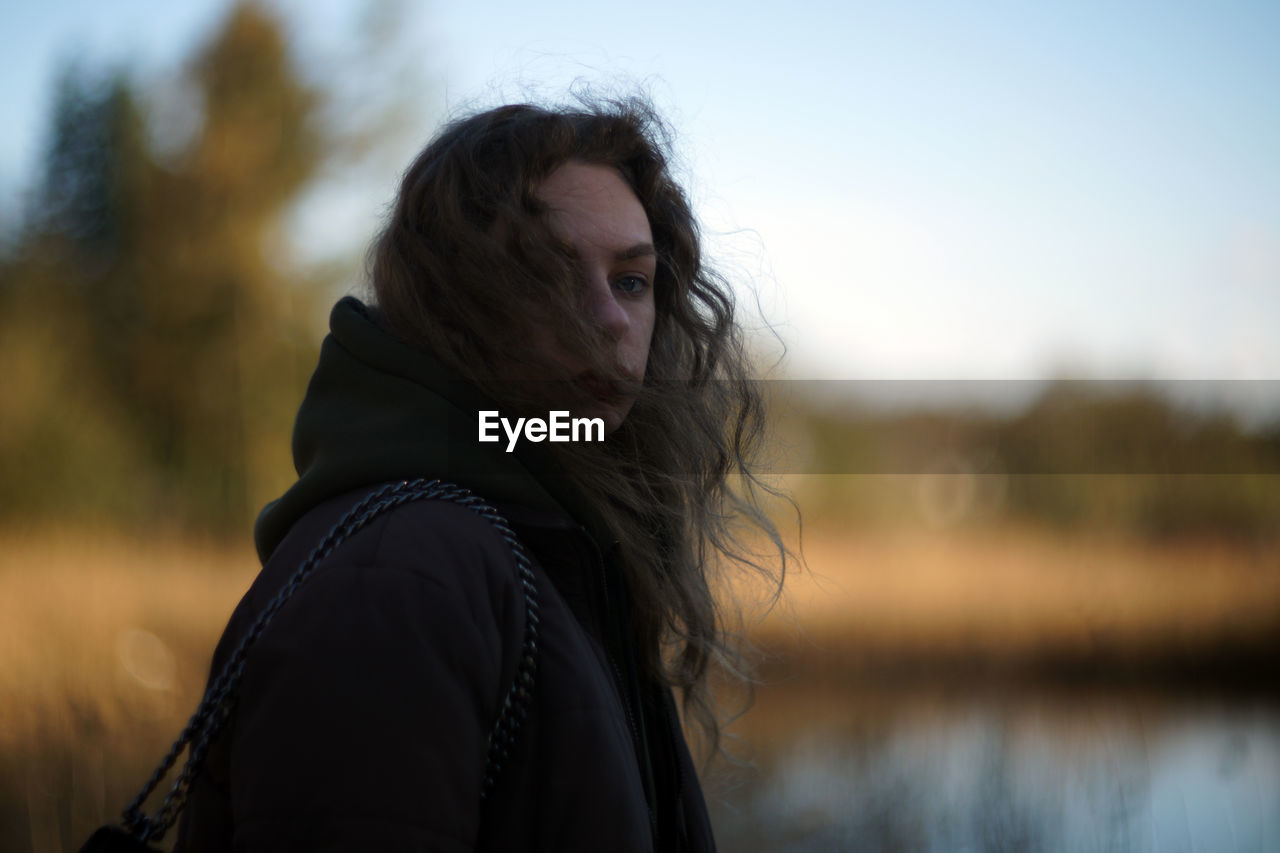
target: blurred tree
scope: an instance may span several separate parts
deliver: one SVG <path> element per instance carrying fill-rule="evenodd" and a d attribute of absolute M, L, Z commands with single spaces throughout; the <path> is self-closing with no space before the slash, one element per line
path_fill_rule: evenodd
<path fill-rule="evenodd" d="M 93 310 L 111 270 L 127 252 L 131 182 L 146 159 L 140 143 L 141 118 L 126 79 L 117 73 L 95 78 L 79 66 L 65 69 L 57 83 L 44 173 L 20 232 L 6 240 L 8 250 L 0 262 L 0 357 L 8 367 L 0 426 L 0 453 L 7 462 L 0 470 L 0 506 L 9 514 L 81 513 L 91 508 L 116 513 L 126 510 L 118 488 L 132 472 L 145 483 L 148 471 L 136 469 L 136 446 L 121 405 L 98 380 L 99 355 L 93 350 Z"/>
<path fill-rule="evenodd" d="M 1051 383 L 1026 410 L 1009 416 L 954 408 L 883 414 L 849 401 L 840 404 L 794 395 L 782 419 L 792 439 L 805 449 L 804 470 L 824 476 L 804 479 L 805 520 L 842 524 L 919 522 L 921 485 L 932 482 L 973 489 L 974 500 L 954 519 L 984 524 L 997 519 L 1027 521 L 1069 531 L 1087 529 L 1158 539 L 1205 537 L 1274 544 L 1280 537 L 1280 427 L 1246 430 L 1228 413 L 1190 411 L 1158 393 L 1156 386 L 1067 380 Z"/>
<path fill-rule="evenodd" d="M 0 511 L 62 512 L 88 506 L 141 520 L 158 517 L 220 528 L 239 525 L 289 481 L 287 436 L 314 352 L 308 334 L 311 291 L 298 282 L 282 227 L 289 206 L 314 175 L 330 144 L 316 117 L 321 97 L 297 72 L 280 25 L 256 5 L 241 2 L 186 71 L 200 107 L 200 124 L 177 156 L 158 157 L 146 135 L 146 117 L 124 74 L 97 85 L 83 69 L 69 69 L 59 84 L 42 180 L 25 227 L 0 265 L 0 352 L 24 366 L 22 388 L 6 392 L 5 426 L 0 428 L 0 450 L 24 462 L 0 473 Z"/>
<path fill-rule="evenodd" d="M 181 157 L 141 187 L 146 218 L 140 230 L 137 257 L 144 262 L 119 289 L 126 298 L 102 330 L 104 338 L 124 342 L 123 357 L 112 359 L 117 387 L 127 391 L 156 464 L 170 474 L 168 486 L 192 502 L 195 514 L 218 524 L 240 522 L 287 481 L 286 437 L 311 359 L 301 327 L 310 317 L 306 292 L 285 278 L 290 260 L 282 223 L 289 204 L 315 173 L 327 143 L 315 117 L 320 95 L 302 82 L 290 56 L 280 25 L 252 4 L 240 4 L 190 68 L 191 81 L 202 107 L 202 124 Z"/>

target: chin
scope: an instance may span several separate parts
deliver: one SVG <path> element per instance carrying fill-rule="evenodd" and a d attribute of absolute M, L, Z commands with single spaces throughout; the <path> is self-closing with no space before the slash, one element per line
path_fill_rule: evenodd
<path fill-rule="evenodd" d="M 574 413 L 574 417 L 601 418 L 604 423 L 604 432 L 607 436 L 617 430 L 623 423 L 632 406 L 633 401 L 629 399 L 617 400 L 595 400 L 585 403 Z"/>

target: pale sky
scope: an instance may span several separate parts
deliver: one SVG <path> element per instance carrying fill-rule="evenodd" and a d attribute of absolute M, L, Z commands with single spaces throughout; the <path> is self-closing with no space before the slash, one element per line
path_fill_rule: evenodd
<path fill-rule="evenodd" d="M 785 370 L 792 376 L 827 378 L 1036 378 L 1065 372 L 1099 378 L 1280 379 L 1280 4 L 1272 2 L 845 3 L 655 2 L 641 4 L 438 1 L 408 5 L 397 48 L 421 82 L 420 144 L 445 109 L 561 92 L 574 80 L 645 85 L 677 131 L 684 176 L 725 270 L 751 288 L 789 349 Z M 0 210 L 12 216 L 15 193 L 36 161 L 52 78 L 62 56 L 128 61 L 143 74 L 169 73 L 228 8 L 222 1 L 51 0 L 9 5 L 0 14 Z M 414 146 L 381 173 L 323 193 L 297 217 L 303 247 L 363 246 Z M 311 61 L 331 68 L 355 28 L 358 3 L 277 0 Z"/>

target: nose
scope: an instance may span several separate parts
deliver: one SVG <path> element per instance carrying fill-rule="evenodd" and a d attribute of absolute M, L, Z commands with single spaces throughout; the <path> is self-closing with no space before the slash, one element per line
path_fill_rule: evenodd
<path fill-rule="evenodd" d="M 586 310 L 589 321 L 615 341 L 622 339 L 630 324 L 629 316 L 619 301 L 618 295 L 604 273 L 591 275 L 588 283 L 586 295 Z"/>

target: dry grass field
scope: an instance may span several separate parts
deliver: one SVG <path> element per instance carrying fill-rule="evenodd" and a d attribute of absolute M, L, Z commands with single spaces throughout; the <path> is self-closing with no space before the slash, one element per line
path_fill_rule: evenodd
<path fill-rule="evenodd" d="M 209 655 L 225 620 L 257 569 L 252 550 L 165 539 L 144 542 L 108 533 L 0 533 L 0 849 L 40 853 L 72 849 L 91 827 L 117 813 L 193 709 L 204 682 Z M 821 530 L 806 533 L 807 570 L 791 576 L 786 602 L 754 631 L 761 646 L 786 650 L 780 660 L 801 670 L 807 655 L 831 660 L 1029 659 L 1066 650 L 1129 650 L 1136 655 L 1171 645 L 1187 648 L 1272 636 L 1280 613 L 1280 551 L 1209 543 L 1160 547 L 1113 540 L 1067 539 L 1033 531 L 994 528 L 983 531 Z"/>
<path fill-rule="evenodd" d="M 0 849 L 41 853 L 75 849 L 93 827 L 115 816 L 136 791 L 194 708 L 204 684 L 210 654 L 226 619 L 257 570 L 257 561 L 250 547 L 235 550 L 174 540 L 145 542 L 108 534 L 46 532 L 39 534 L 7 534 L 0 538 Z"/>
<path fill-rule="evenodd" d="M 1254 547 L 1206 541 L 1159 545 L 1099 536 L 1066 537 L 1034 529 L 1001 527 L 928 532 L 919 529 L 819 531 L 805 538 L 807 570 L 788 580 L 786 605 L 774 611 L 757 632 L 767 645 L 799 635 L 830 642 L 846 638 L 897 651 L 944 649 L 973 654 L 1034 654 L 1041 650 L 1081 648 L 1101 642 L 1135 650 L 1174 643 L 1195 644 L 1236 636 L 1244 638 L 1270 630 L 1280 618 L 1280 547 Z"/>

